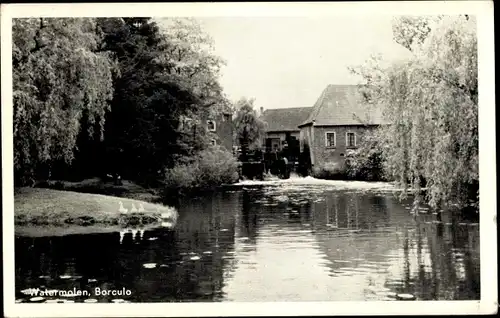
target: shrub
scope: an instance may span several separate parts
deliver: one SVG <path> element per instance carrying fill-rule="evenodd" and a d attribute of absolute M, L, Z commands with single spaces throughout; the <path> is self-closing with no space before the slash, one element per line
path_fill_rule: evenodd
<path fill-rule="evenodd" d="M 383 167 L 382 154 L 375 148 L 361 148 L 346 154 L 346 170 L 347 176 L 351 179 L 366 181 L 388 181 Z"/>
<path fill-rule="evenodd" d="M 225 183 L 232 183 L 238 181 L 238 163 L 231 153 L 217 146 L 202 151 L 197 155 L 191 158 L 187 158 L 173 168 L 166 171 L 165 176 L 165 184 L 166 190 L 175 189 L 181 191 L 202 190 L 221 185 Z"/>
<path fill-rule="evenodd" d="M 312 176 L 319 179 L 338 180 L 345 180 L 347 177 L 345 166 L 341 164 L 335 163 L 326 162 L 313 167 L 312 170 Z"/>

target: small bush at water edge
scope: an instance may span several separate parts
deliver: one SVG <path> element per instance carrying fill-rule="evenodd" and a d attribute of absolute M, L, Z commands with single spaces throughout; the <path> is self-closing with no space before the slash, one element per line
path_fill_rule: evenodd
<path fill-rule="evenodd" d="M 199 154 L 183 163 L 178 164 L 174 168 L 166 170 L 165 177 L 165 184 L 166 190 L 176 189 L 182 191 L 201 190 L 210 188 L 224 184 L 236 182 L 238 179 L 238 162 L 231 153 L 217 146 L 201 151 Z"/>
<path fill-rule="evenodd" d="M 388 181 L 383 165 L 382 154 L 377 149 L 369 148 L 362 148 L 355 151 L 348 153 L 346 157 L 346 172 L 349 179 L 364 181 Z"/>
<path fill-rule="evenodd" d="M 312 170 L 312 176 L 319 179 L 336 180 L 346 180 L 347 176 L 345 168 L 342 164 L 327 162 L 313 167 Z"/>

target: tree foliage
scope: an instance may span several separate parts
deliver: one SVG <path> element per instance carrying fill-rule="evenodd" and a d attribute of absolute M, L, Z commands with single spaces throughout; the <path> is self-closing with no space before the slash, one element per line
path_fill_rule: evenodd
<path fill-rule="evenodd" d="M 113 52 L 119 66 L 120 76 L 115 78 L 114 82 L 115 92 L 110 113 L 107 119 L 105 138 L 106 157 L 109 161 L 107 166 L 130 178 L 137 178 L 141 176 L 154 174 L 166 165 L 172 164 L 173 158 L 172 154 L 179 153 L 177 143 L 179 134 L 177 132 L 180 116 L 195 111 L 199 102 L 191 91 L 177 82 L 165 69 L 159 58 L 163 53 L 166 47 L 163 36 L 155 22 L 145 18 L 126 18 L 102 21 L 104 36 L 105 48 Z"/>
<path fill-rule="evenodd" d="M 383 157 L 379 142 L 380 138 L 378 135 L 379 131 L 375 130 L 376 131 L 368 131 L 363 134 L 363 141 L 358 148 L 352 151 L 348 151 L 346 154 L 346 173 L 348 178 L 356 180 L 371 181 L 385 181 L 386 179 L 384 168 Z"/>
<path fill-rule="evenodd" d="M 426 182 L 428 203 L 434 207 L 442 207 L 454 203 L 464 205 L 469 197 L 470 189 L 478 189 L 478 100 L 476 20 L 466 16 L 446 16 L 429 23 L 427 18 L 412 18 L 413 24 L 404 19 L 395 22 L 395 36 L 405 47 L 411 45 L 412 54 L 408 60 L 391 64 L 386 68 L 376 59 L 357 69 L 358 74 L 364 75 L 367 84 L 362 89 L 367 102 L 373 106 L 383 108 L 385 117 L 391 123 L 381 128 L 380 141 L 387 169 L 405 188 L 409 185 L 420 191 L 424 179 Z M 417 31 L 408 32 L 411 25 L 415 26 Z"/>
<path fill-rule="evenodd" d="M 115 172 L 135 180 L 156 176 L 162 178 L 164 169 L 172 167 L 180 158 L 194 155 L 209 145 L 203 118 L 230 106 L 218 81 L 220 67 L 223 62 L 213 54 L 210 40 L 193 19 L 169 19 L 168 23 L 159 25 L 157 20 L 146 18 L 101 18 L 47 19 L 15 19 L 13 30 L 14 78 L 16 167 L 19 174 L 34 175 L 30 167 L 46 163 L 62 163 L 66 175 L 80 173 L 89 176 Z M 184 125 L 187 118 L 191 125 Z"/>
<path fill-rule="evenodd" d="M 217 186 L 226 183 L 226 184 L 234 182 L 238 180 L 238 163 L 235 157 L 228 151 L 218 146 L 214 146 L 203 150 L 185 162 L 181 162 L 174 167 L 166 170 L 165 175 L 166 192 L 167 196 L 177 195 L 180 192 L 188 192 L 203 189 L 212 189 Z M 173 194 L 172 190 L 176 191 Z"/>
<path fill-rule="evenodd" d="M 237 101 L 235 105 L 236 113 L 235 117 L 233 121 L 235 129 L 235 136 L 241 147 L 243 154 L 246 154 L 246 150 L 252 149 L 260 146 L 261 138 L 263 137 L 265 128 L 265 123 L 258 117 L 257 113 L 254 109 L 254 99 L 241 98 L 241 99 Z"/>
<path fill-rule="evenodd" d="M 14 143 L 14 164 L 18 181 L 26 181 L 40 165 L 55 160 L 71 162 L 78 135 L 81 129 L 81 121 L 83 114 L 90 124 L 88 131 L 93 137 L 93 128 L 98 127 L 102 137 L 105 115 L 109 108 L 108 101 L 113 97 L 112 76 L 113 63 L 108 53 L 99 51 L 100 39 L 94 20 L 85 18 L 25 18 L 13 20 L 12 38 L 13 60 Z"/>
<path fill-rule="evenodd" d="M 161 20 L 160 29 L 164 36 L 163 43 L 165 47 L 159 58 L 160 63 L 165 66 L 165 71 L 178 83 L 192 90 L 197 97 L 204 102 L 204 106 L 212 111 L 218 111 L 222 107 L 228 107 L 229 103 L 224 95 L 218 79 L 220 75 L 220 70 L 224 63 L 222 59 L 214 54 L 213 40 L 201 28 L 199 24 L 196 20 L 188 18 L 166 18 Z"/>
<path fill-rule="evenodd" d="M 177 20 L 172 24 L 160 25 L 155 19 L 139 18 L 124 18 L 122 23 L 112 23 L 105 36 L 106 47 L 114 52 L 120 66 L 120 77 L 115 80 L 114 84 L 116 88 L 106 131 L 106 146 L 108 157 L 121 162 L 121 166 L 111 163 L 109 167 L 115 167 L 130 178 L 148 178 L 162 175 L 164 169 L 173 167 L 182 157 L 194 155 L 208 145 L 207 137 L 202 118 L 205 118 L 211 109 L 224 103 L 222 93 L 218 81 L 218 59 L 210 52 L 204 50 L 204 35 L 193 20 L 191 24 L 186 24 L 184 20 Z"/>
<path fill-rule="evenodd" d="M 411 51 L 417 46 L 420 46 L 428 36 L 432 29 L 433 24 L 439 21 L 443 16 L 399 16 L 394 18 L 392 23 L 393 37 L 394 41 Z"/>
<path fill-rule="evenodd" d="M 157 21 L 163 38 L 164 49 L 157 59 L 169 77 L 179 85 L 192 93 L 198 101 L 197 107 L 190 109 L 181 115 L 177 145 L 182 154 L 176 156 L 175 162 L 181 161 L 195 155 L 209 144 L 206 132 L 206 118 L 218 118 L 221 113 L 230 110 L 231 105 L 225 95 L 219 82 L 220 70 L 224 62 L 221 58 L 215 55 L 213 41 L 202 29 L 200 25 L 196 20 L 188 18 L 164 18 Z"/>

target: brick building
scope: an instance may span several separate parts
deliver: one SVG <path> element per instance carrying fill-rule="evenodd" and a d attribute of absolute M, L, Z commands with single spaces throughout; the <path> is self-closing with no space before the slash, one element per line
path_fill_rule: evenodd
<path fill-rule="evenodd" d="M 383 123 L 381 110 L 376 109 L 372 109 L 363 105 L 358 89 L 358 85 L 328 85 L 316 102 L 306 120 L 299 124 L 300 132 L 300 148 L 301 152 L 305 150 L 305 145 L 309 146 L 310 152 L 311 165 L 320 165 L 326 163 L 342 163 L 346 154 L 349 150 L 356 149 L 362 142 L 364 133 L 378 126 Z"/>
<path fill-rule="evenodd" d="M 228 111 L 224 111 L 219 113 L 211 115 L 206 120 L 206 126 L 208 131 L 212 134 L 211 144 L 223 146 L 227 151 L 232 151 L 233 147 L 233 134 L 232 113 Z"/>

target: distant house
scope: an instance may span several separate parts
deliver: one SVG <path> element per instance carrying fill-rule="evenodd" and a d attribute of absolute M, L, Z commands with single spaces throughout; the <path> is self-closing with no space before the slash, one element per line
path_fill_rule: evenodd
<path fill-rule="evenodd" d="M 227 151 L 232 151 L 233 147 L 233 136 L 232 113 L 229 111 L 220 111 L 222 112 L 210 115 L 206 120 L 206 125 L 208 132 L 212 135 L 211 142 L 212 145 L 219 145 L 224 147 Z"/>
<path fill-rule="evenodd" d="M 328 85 L 324 90 L 306 119 L 297 126 L 300 128 L 300 148 L 301 152 L 308 146 L 312 165 L 317 165 L 329 162 L 334 163 L 338 163 L 343 162 L 346 153 L 350 150 L 356 149 L 362 142 L 364 133 L 369 130 L 383 124 L 381 111 L 372 109 L 363 105 L 361 97 L 359 93 L 357 85 Z"/>
<path fill-rule="evenodd" d="M 232 151 L 233 147 L 233 135 L 232 112 L 228 109 L 220 107 L 213 110 L 206 114 L 202 114 L 198 119 L 193 120 L 193 118 L 185 117 L 180 121 L 180 128 L 189 134 L 196 134 L 197 128 L 195 127 L 204 127 L 208 133 L 209 137 L 209 141 L 211 145 L 219 145 L 227 149 L 228 151 Z"/>
<path fill-rule="evenodd" d="M 266 151 L 281 150 L 285 143 L 291 148 L 295 148 L 299 149 L 299 142 L 300 130 L 298 126 L 300 124 L 308 117 L 313 107 L 299 107 L 297 108 L 291 108 L 269 109 L 261 112 L 260 119 L 266 123 L 266 133 L 263 141 L 263 145 L 266 149 Z"/>

